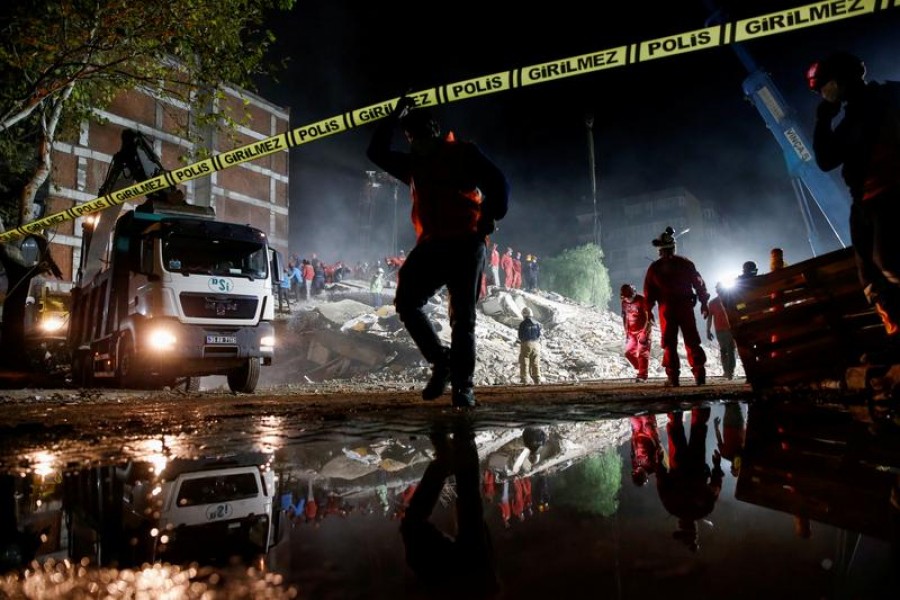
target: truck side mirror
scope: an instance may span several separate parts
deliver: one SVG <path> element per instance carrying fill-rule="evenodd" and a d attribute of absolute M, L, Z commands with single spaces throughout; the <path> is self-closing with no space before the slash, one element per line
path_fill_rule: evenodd
<path fill-rule="evenodd" d="M 284 270 L 284 263 L 282 254 L 277 250 L 271 247 L 270 248 L 271 254 L 270 267 L 273 283 L 274 284 L 280 279 L 280 275 Z"/>

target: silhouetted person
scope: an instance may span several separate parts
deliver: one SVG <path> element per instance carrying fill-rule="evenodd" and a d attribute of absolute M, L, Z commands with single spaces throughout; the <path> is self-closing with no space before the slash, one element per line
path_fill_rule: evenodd
<path fill-rule="evenodd" d="M 713 469 L 706 463 L 706 441 L 710 411 L 709 406 L 691 409 L 691 424 L 689 442 L 684 427 L 682 411 L 668 413 L 667 431 L 669 448 L 668 464 L 660 464 L 657 474 L 657 490 L 663 505 L 670 514 L 678 518 L 678 527 L 672 536 L 683 544 L 694 553 L 699 549 L 697 522 L 710 514 L 713 510 L 721 489 L 724 474 L 720 466 L 721 457 L 717 449 L 713 455 Z"/>
<path fill-rule="evenodd" d="M 709 295 L 704 281 L 691 260 L 676 254 L 676 237 L 673 227 L 667 227 L 659 238 L 652 240 L 652 244 L 658 249 L 659 258 L 648 267 L 644 282 L 644 295 L 650 312 L 657 304 L 663 351 L 662 365 L 667 373 L 666 386 L 679 386 L 680 358 L 677 350 L 679 330 L 682 335 L 687 358 L 697 385 L 706 385 L 706 354 L 702 347 L 693 307 L 699 302 L 702 318 L 707 319 Z"/>
<path fill-rule="evenodd" d="M 452 440 L 447 432 L 436 428 L 431 437 L 435 450 L 435 458 L 428 465 L 401 522 L 401 532 L 404 543 L 407 563 L 423 583 L 434 591 L 456 598 L 489 597 L 497 593 L 499 588 L 494 565 L 493 546 L 483 514 L 483 505 L 480 489 L 479 461 L 473 432 L 469 423 L 459 422 L 454 424 Z M 457 530 L 454 536 L 440 530 L 429 520 L 447 480 L 452 476 L 455 481 Z"/>
<path fill-rule="evenodd" d="M 425 359 L 432 364 L 432 375 L 422 394 L 423 400 L 433 400 L 443 395 L 449 383 L 452 387 L 451 405 L 456 408 L 470 408 L 476 405 L 473 379 L 476 360 L 475 322 L 476 308 L 485 261 L 487 238 L 495 229 L 496 221 L 504 217 L 508 207 L 509 186 L 505 175 L 473 143 L 455 140 L 452 133 L 442 137 L 439 124 L 428 110 L 415 107 L 413 99 L 402 97 L 389 116 L 380 123 L 373 135 L 367 153 L 370 160 L 391 175 L 409 186 L 412 198 L 412 219 L 416 233 L 416 244 L 400 268 L 394 302 L 397 314 Z M 423 309 L 431 297 L 444 286 L 448 289 L 451 336 L 450 348 L 444 346 Z M 400 128 L 410 144 L 410 152 L 401 152 L 391 147 L 394 130 Z"/>
<path fill-rule="evenodd" d="M 852 198 L 849 227 L 859 279 L 867 299 L 881 317 L 886 333 L 892 336 L 900 333 L 900 237 L 895 233 L 900 217 L 900 94 L 900 81 L 866 82 L 866 67 L 860 57 L 844 52 L 837 52 L 813 64 L 806 73 L 809 88 L 822 98 L 816 112 L 813 146 L 816 163 L 824 171 L 830 171 L 840 166 L 842 176 Z M 841 119 L 834 124 L 835 119 L 843 112 Z"/>

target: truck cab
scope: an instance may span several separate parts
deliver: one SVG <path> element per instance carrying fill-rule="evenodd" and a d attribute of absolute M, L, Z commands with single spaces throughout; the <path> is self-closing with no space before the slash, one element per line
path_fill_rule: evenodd
<path fill-rule="evenodd" d="M 271 467 L 271 457 L 254 458 L 248 455 L 209 459 L 177 459 L 170 462 L 157 474 L 140 474 L 136 468 L 133 475 L 126 478 L 123 488 L 123 512 L 126 528 L 149 533 L 149 559 L 176 562 L 201 560 L 226 560 L 238 555 L 249 561 L 266 554 L 277 540 L 278 518 L 273 500 L 276 496 L 277 477 Z"/>
<path fill-rule="evenodd" d="M 120 216 L 111 234 L 102 268 L 89 281 L 73 289 L 69 343 L 72 350 L 74 379 L 85 385 L 102 378 L 122 387 L 173 385 L 186 380 L 188 389 L 199 389 L 199 376 L 226 375 L 232 392 L 254 392 L 262 365 L 271 365 L 274 354 L 274 305 L 272 293 L 272 260 L 275 255 L 262 231 L 247 225 L 218 222 L 206 215 L 191 214 L 187 204 L 180 210 L 156 205 L 150 210 L 131 210 Z"/>

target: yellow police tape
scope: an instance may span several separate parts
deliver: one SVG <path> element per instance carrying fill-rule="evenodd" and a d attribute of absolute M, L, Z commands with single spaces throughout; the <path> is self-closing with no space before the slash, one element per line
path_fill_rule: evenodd
<path fill-rule="evenodd" d="M 456 82 L 409 94 L 419 106 L 433 106 L 555 80 L 740 42 L 860 16 L 897 7 L 900 0 L 828 0 L 742 20 L 724 23 L 687 32 L 510 70 Z M 148 193 L 212 174 L 230 167 L 348 130 L 384 118 L 390 114 L 399 97 L 299 127 L 279 135 L 237 148 L 95 199 L 0 234 L 0 242 L 5 242 L 48 229 L 60 223 L 138 198 Z"/>

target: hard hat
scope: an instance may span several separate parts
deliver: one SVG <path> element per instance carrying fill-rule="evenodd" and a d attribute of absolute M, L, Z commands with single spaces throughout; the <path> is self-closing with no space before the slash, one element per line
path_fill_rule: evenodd
<path fill-rule="evenodd" d="M 522 310 L 522 316 L 525 317 L 529 317 L 533 314 L 532 313 L 531 309 L 528 307 L 524 307 Z"/>
<path fill-rule="evenodd" d="M 815 62 L 807 69 L 806 76 L 810 90 L 818 93 L 824 85 L 833 79 L 841 84 L 847 84 L 864 78 L 866 71 L 863 61 L 855 55 L 845 52 L 837 52 L 825 58 Z"/>
<path fill-rule="evenodd" d="M 377 270 L 378 273 L 384 273 L 384 271 L 383 267 L 378 267 Z"/>
<path fill-rule="evenodd" d="M 630 284 L 622 284 L 620 291 L 620 296 L 623 298 L 631 298 L 635 293 L 635 288 Z"/>
<path fill-rule="evenodd" d="M 675 231 L 671 226 L 666 228 L 664 232 L 657 238 L 652 241 L 652 245 L 661 249 L 674 249 L 676 244 L 675 237 Z"/>
<path fill-rule="evenodd" d="M 409 111 L 404 117 L 400 119 L 400 125 L 404 131 L 410 134 L 411 138 L 416 139 L 434 138 L 440 136 L 440 127 L 432 113 L 426 109 L 420 108 Z"/>
<path fill-rule="evenodd" d="M 757 275 L 758 271 L 758 267 L 754 261 L 747 261 L 742 265 L 742 270 L 744 275 Z"/>

